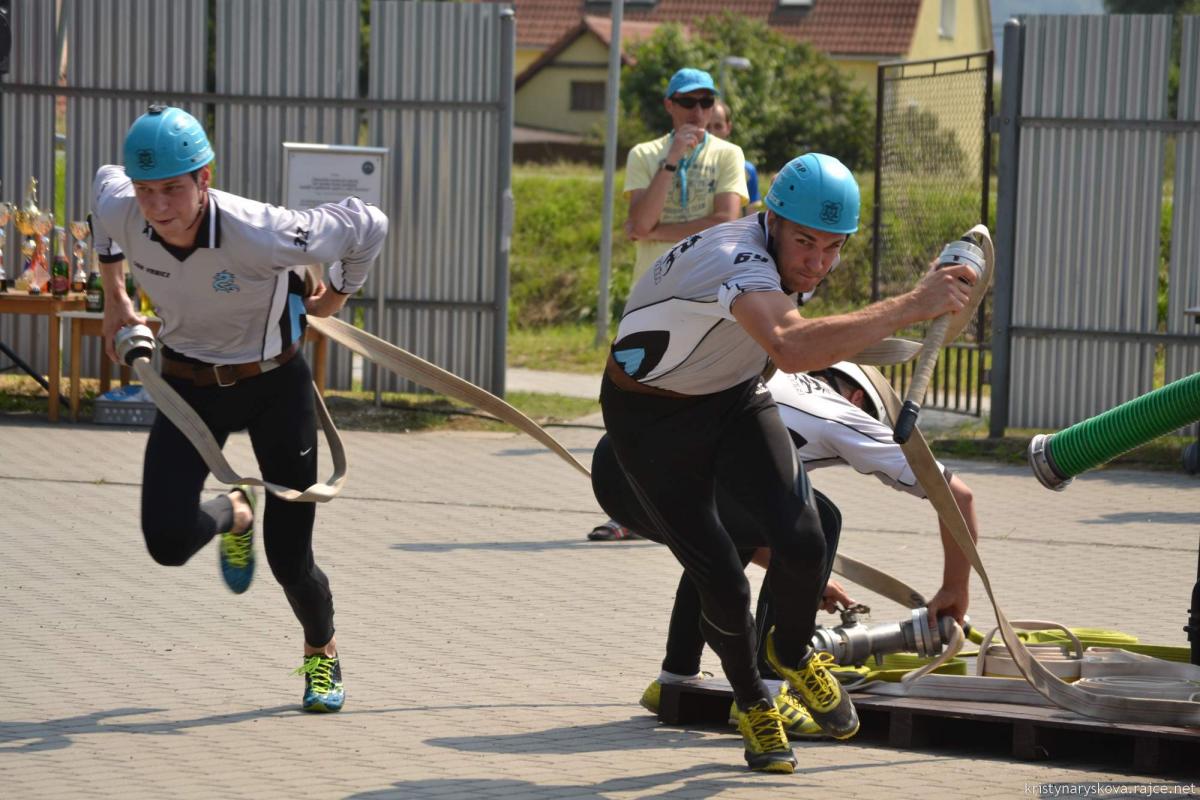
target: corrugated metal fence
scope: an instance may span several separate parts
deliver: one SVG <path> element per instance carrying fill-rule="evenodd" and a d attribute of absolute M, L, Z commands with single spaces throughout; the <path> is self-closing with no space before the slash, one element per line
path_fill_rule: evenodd
<path fill-rule="evenodd" d="M 1154 389 L 1156 349 L 1166 348 L 1167 381 L 1195 370 L 1200 362 L 1200 339 L 1181 309 L 1199 304 L 1197 208 L 1200 174 L 1197 167 L 1200 109 L 1196 87 L 1199 26 L 1190 18 L 1185 27 L 1179 120 L 1169 119 L 1167 83 L 1173 21 L 1168 16 L 1032 16 L 1006 26 L 1002 104 L 995 313 L 991 433 L 1000 436 L 1006 427 L 1058 428 L 1073 423 Z M 1178 135 L 1166 319 L 1158 319 L 1160 243 L 1167 141 Z"/>
<path fill-rule="evenodd" d="M 54 105 L 56 96 L 66 96 L 66 219 L 86 216 L 92 175 L 102 163 L 119 163 L 124 130 L 151 100 L 182 106 L 207 123 L 217 155 L 215 184 L 222 189 L 271 202 L 281 202 L 283 140 L 390 147 L 383 207 L 391 219 L 390 237 L 361 298 L 353 298 L 346 316 L 361 308 L 368 329 L 494 392 L 503 393 L 511 218 L 511 121 L 515 28 L 511 11 L 503 5 L 371 0 L 369 66 L 365 87 L 359 85 L 360 11 L 358 0 L 178 0 L 166 4 L 141 0 L 64 0 L 57 21 L 54 0 L 17 0 L 13 5 L 13 71 L 0 80 L 0 195 L 19 202 L 27 175 L 40 179 L 40 206 L 54 209 Z M 39 368 L 48 361 L 44 327 L 27 318 L 0 319 L 0 339 Z M 331 349 L 329 387 L 348 388 L 352 377 L 349 354 Z M 64 87 L 55 82 L 55 31 L 66 23 L 68 65 Z M 5 259 L 14 271 L 19 244 L 11 229 Z M 97 374 L 95 352 L 84 359 L 84 375 Z M 388 376 L 383 389 L 415 389 Z"/>

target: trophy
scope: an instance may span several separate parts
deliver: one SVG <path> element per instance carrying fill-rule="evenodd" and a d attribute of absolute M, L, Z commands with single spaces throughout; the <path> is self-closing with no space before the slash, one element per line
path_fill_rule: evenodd
<path fill-rule="evenodd" d="M 87 257 L 90 250 L 88 243 L 90 231 L 87 221 L 72 221 L 67 225 L 74 241 L 73 250 L 73 260 L 74 268 L 72 282 L 72 290 L 76 292 L 85 292 L 89 272 L 87 268 L 89 261 Z"/>
<path fill-rule="evenodd" d="M 17 209 L 13 215 L 18 230 L 26 239 L 22 246 L 22 254 L 27 253 L 32 242 L 32 254 L 28 256 L 27 276 L 23 274 L 23 278 L 27 277 L 28 290 L 30 294 L 38 294 L 49 281 L 50 275 L 48 267 L 49 234 L 54 228 L 53 214 L 41 211 L 37 205 L 37 180 L 31 176 L 28 184 L 25 205 Z"/>

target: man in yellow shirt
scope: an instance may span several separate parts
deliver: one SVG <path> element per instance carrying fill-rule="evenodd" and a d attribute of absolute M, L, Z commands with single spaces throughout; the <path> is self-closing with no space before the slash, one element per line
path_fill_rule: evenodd
<path fill-rule="evenodd" d="M 629 201 L 629 211 L 625 226 L 625 234 L 636 243 L 636 258 L 633 275 L 635 283 L 659 257 L 681 239 L 721 223 L 737 219 L 742 205 L 749 201 L 744 167 L 745 161 L 741 148 L 706 132 L 718 93 L 709 72 L 685 67 L 676 72 L 669 82 L 663 103 L 673 122 L 673 130 L 663 137 L 636 145 L 628 156 L 624 191 Z"/>

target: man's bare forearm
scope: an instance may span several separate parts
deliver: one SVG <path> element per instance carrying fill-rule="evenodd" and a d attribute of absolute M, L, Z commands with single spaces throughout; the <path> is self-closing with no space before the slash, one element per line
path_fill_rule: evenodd
<path fill-rule="evenodd" d="M 633 234 L 639 238 L 648 238 L 658 224 L 670 190 L 673 174 L 660 169 L 653 177 L 648 187 L 631 202 L 627 218 L 631 223 Z"/>
<path fill-rule="evenodd" d="M 108 263 L 100 262 L 99 269 L 105 294 L 106 302 L 108 298 L 122 298 L 129 299 L 126 293 L 124 277 L 124 260 Z"/>
<path fill-rule="evenodd" d="M 738 217 L 718 212 L 701 218 L 684 222 L 660 224 L 642 237 L 648 240 L 674 242 L 718 224 L 730 221 Z"/>

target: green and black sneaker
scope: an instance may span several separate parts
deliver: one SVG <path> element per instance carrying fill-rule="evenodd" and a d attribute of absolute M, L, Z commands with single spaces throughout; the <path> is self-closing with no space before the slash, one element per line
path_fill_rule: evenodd
<path fill-rule="evenodd" d="M 303 674 L 305 678 L 305 691 L 302 703 L 303 710 L 309 712 L 338 712 L 344 704 L 345 694 L 340 667 L 339 656 L 329 657 L 322 654 L 305 656 L 304 664 L 292 674 Z"/>
<path fill-rule="evenodd" d="M 253 546 L 254 536 L 254 517 L 257 499 L 255 491 L 251 486 L 242 484 L 235 487 L 230 493 L 239 492 L 243 495 L 250 506 L 252 517 L 250 525 L 245 532 L 237 533 L 231 531 L 219 534 L 219 564 L 223 579 L 230 590 L 239 595 L 248 590 L 254 574 L 255 558 Z"/>

